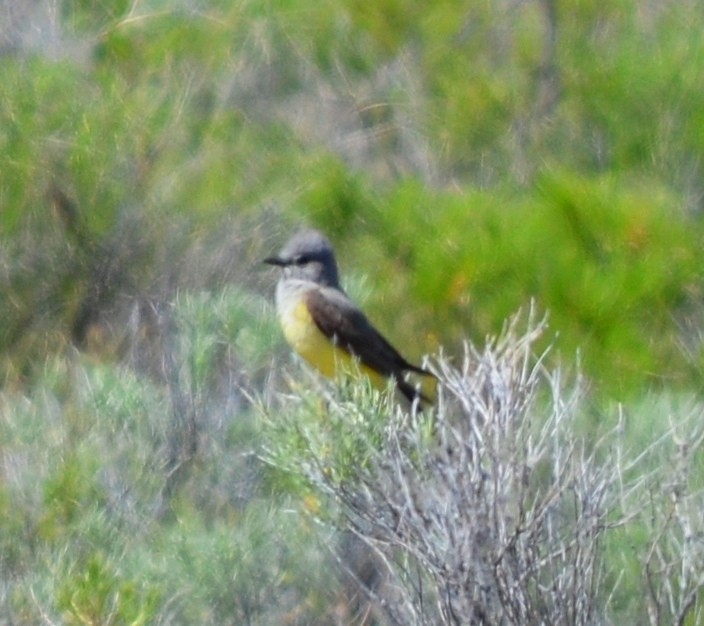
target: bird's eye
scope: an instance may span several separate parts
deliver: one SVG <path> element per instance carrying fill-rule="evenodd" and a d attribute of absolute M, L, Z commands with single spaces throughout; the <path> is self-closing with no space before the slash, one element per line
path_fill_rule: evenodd
<path fill-rule="evenodd" d="M 293 260 L 295 265 L 301 266 L 306 264 L 310 261 L 310 257 L 306 255 L 297 255 Z"/>

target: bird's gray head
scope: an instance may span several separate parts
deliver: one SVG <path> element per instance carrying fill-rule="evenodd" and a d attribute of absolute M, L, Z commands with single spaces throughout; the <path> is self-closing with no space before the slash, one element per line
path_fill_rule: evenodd
<path fill-rule="evenodd" d="M 278 266 L 282 268 L 284 277 L 309 280 L 322 285 L 339 288 L 339 278 L 337 265 L 332 247 L 328 239 L 319 231 L 311 229 L 306 229 L 298 232 L 286 243 L 278 255 L 264 259 L 264 263 Z"/>

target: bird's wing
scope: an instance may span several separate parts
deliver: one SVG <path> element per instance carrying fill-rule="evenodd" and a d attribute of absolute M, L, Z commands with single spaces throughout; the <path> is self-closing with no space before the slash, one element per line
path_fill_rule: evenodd
<path fill-rule="evenodd" d="M 406 361 L 394 347 L 375 329 L 361 310 L 341 291 L 333 288 L 323 287 L 308 292 L 305 297 L 305 301 L 312 318 L 320 330 L 340 347 L 359 359 L 363 364 L 385 376 L 391 376 L 398 381 L 402 381 L 401 376 L 404 369 L 426 375 L 431 373 Z"/>

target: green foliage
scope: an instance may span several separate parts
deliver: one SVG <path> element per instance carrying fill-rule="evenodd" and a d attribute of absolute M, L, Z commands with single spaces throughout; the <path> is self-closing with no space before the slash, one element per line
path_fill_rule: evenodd
<path fill-rule="evenodd" d="M 165 263 L 235 213 L 257 217 L 263 207 L 281 203 L 288 223 L 300 223 L 302 214 L 330 234 L 353 272 L 375 275 L 370 309 L 383 326 L 385 310 L 400 316 L 395 342 L 412 343 L 411 355 L 496 330 L 507 315 L 533 297 L 548 311 L 566 352 L 581 348 L 588 371 L 619 390 L 669 377 L 685 383 L 699 378 L 677 353 L 678 333 L 668 313 L 700 290 L 696 276 L 699 223 L 682 212 L 697 198 L 700 91 L 694 69 L 701 53 L 693 3 L 651 14 L 626 1 L 605 8 L 590 2 L 546 13 L 547 3 L 527 4 L 505 14 L 503 4 L 471 7 L 449 1 L 428 6 L 388 1 L 372 8 L 358 3 L 213 3 L 197 14 L 152 2 L 127 16 L 128 5 L 68 3 L 63 11 L 69 33 L 99 32 L 88 63 L 52 62 L 35 56 L 12 59 L 2 65 L 0 144 L 6 161 L 0 179 L 3 203 L 0 225 L 8 258 L 16 258 L 23 271 L 10 273 L 3 284 L 3 343 L 19 356 L 3 367 L 10 380 L 24 376 L 49 335 L 51 351 L 60 349 L 90 295 L 99 266 L 86 259 L 115 256 L 111 241 L 124 241 L 118 277 L 136 293 L 160 282 Z M 369 173 L 350 168 L 344 152 L 337 156 L 299 130 L 294 97 L 323 83 L 335 93 L 348 84 L 351 105 L 331 123 L 361 124 L 358 133 L 368 133 Z M 377 182 L 379 171 L 395 171 L 396 152 L 417 148 L 403 134 L 417 129 L 428 137 L 428 157 L 444 179 L 458 182 L 453 190 L 431 188 L 414 177 Z M 70 197 L 79 218 L 50 217 L 48 193 L 56 187 Z M 554 104 L 542 102 L 545 75 L 554 80 Z M 125 285 L 100 288 L 107 301 Z M 390 78 L 377 82 L 376 73 L 386 63 Z M 551 29 L 557 29 L 556 49 L 550 48 Z M 128 264 L 132 255 L 142 260 L 138 270 Z M 658 342 L 641 341 L 644 334 L 661 338 Z M 124 225 L 137 222 L 138 237 Z M 364 111 L 386 110 L 379 118 Z"/>
<path fill-rule="evenodd" d="M 620 394 L 652 384 L 691 384 L 695 375 L 678 342 L 680 331 L 672 319 L 673 307 L 684 307 L 701 288 L 699 242 L 704 234 L 695 219 L 673 210 L 674 195 L 657 185 L 607 176 L 585 178 L 555 171 L 542 174 L 532 193 L 519 197 L 505 191 L 472 191 L 452 194 L 429 191 L 415 181 L 408 181 L 382 199 L 371 200 L 350 220 L 349 242 L 342 260 L 343 271 L 355 271 L 359 259 L 368 259 L 376 266 L 369 291 L 379 299 L 368 304 L 384 328 L 384 312 L 427 350 L 438 344 L 456 346 L 468 332 L 477 339 L 499 330 L 502 321 L 518 307 L 533 299 L 549 316 L 563 355 L 581 351 L 586 372 L 609 392 Z"/>
<path fill-rule="evenodd" d="M 659 16 L 637 15 L 637 4 L 622 3 L 613 9 L 603 6 L 585 20 L 572 19 L 565 24 L 575 33 L 577 45 L 564 48 L 572 72 L 566 72 L 569 100 L 586 118 L 585 130 L 589 130 L 602 139 L 600 165 L 615 169 L 635 168 L 649 170 L 652 162 L 655 171 L 666 172 L 668 177 L 679 179 L 683 173 L 676 171 L 689 161 L 689 147 L 685 147 L 701 128 L 700 107 L 696 104 L 701 98 L 701 93 L 692 89 L 689 72 L 703 55 L 701 40 L 697 37 L 695 23 L 702 17 L 700 4 L 686 3 L 662 12 Z M 677 66 L 683 71 L 672 71 Z"/>
<path fill-rule="evenodd" d="M 340 240 L 352 239 L 354 235 L 360 231 L 359 223 L 366 221 L 365 217 L 370 211 L 370 206 L 373 202 L 370 191 L 363 178 L 349 171 L 339 159 L 326 158 L 318 160 L 312 173 L 312 181 L 301 195 L 296 210 L 305 213 L 316 226 L 329 233 L 331 237 Z"/>
<path fill-rule="evenodd" d="M 319 398 L 300 389 L 303 399 L 287 406 L 285 412 L 281 406 L 265 411 L 265 423 L 272 466 L 286 469 L 291 462 L 297 463 L 303 458 L 315 458 L 322 464 L 320 470 L 331 485 L 345 485 L 353 474 L 372 470 L 375 454 L 383 443 L 389 412 L 393 410 L 392 394 L 387 392 L 383 396 L 363 380 L 341 381 L 341 390 L 332 403 L 322 403 Z"/>
<path fill-rule="evenodd" d="M 295 616 L 296 606 L 291 604 L 292 600 L 309 609 L 319 608 L 324 592 L 324 575 L 311 528 L 304 525 L 293 514 L 272 508 L 271 503 L 254 502 L 242 513 L 224 517 L 205 527 L 199 514 L 182 516 L 178 525 L 162 533 L 156 542 L 140 560 L 149 577 L 159 581 L 166 588 L 178 592 L 172 614 L 177 623 L 239 624 L 252 622 L 274 624 Z"/>
<path fill-rule="evenodd" d="M 292 513 L 302 503 L 282 501 L 278 504 L 265 498 L 268 488 L 258 489 L 259 473 L 253 451 L 261 445 L 261 437 L 240 398 L 237 377 L 255 376 L 274 347 L 273 317 L 264 313 L 259 299 L 238 289 L 217 294 L 187 294 L 175 302 L 172 355 L 163 355 L 173 363 L 165 375 L 178 378 L 179 392 L 150 375 L 74 354 L 47 361 L 31 396 L 7 393 L 0 398 L 0 454 L 3 479 L 0 494 L 0 553 L 9 615 L 30 624 L 49 614 L 59 624 L 94 624 L 203 623 L 207 624 L 280 623 L 294 616 L 292 623 L 311 623 L 312 616 L 325 611 L 331 591 L 323 583 L 327 567 L 309 527 Z M 193 409 L 201 442 L 178 483 L 169 482 L 171 446 L 179 425 L 174 415 L 183 400 Z M 233 353 L 247 359 L 240 370 Z M 32 597 L 26 592 L 27 581 L 31 581 Z"/>
<path fill-rule="evenodd" d="M 186 294 L 179 299 L 176 308 L 176 320 L 181 332 L 181 357 L 188 367 L 183 373 L 191 380 L 184 380 L 183 385 L 193 385 L 193 391 L 207 389 L 207 384 L 217 378 L 217 372 L 229 355 L 235 357 L 249 376 L 254 376 L 264 367 L 278 340 L 278 326 L 273 316 L 265 314 L 265 305 L 261 299 L 238 288 L 230 288 L 215 294 L 210 293 Z"/>
<path fill-rule="evenodd" d="M 124 624 L 139 626 L 153 622 L 161 599 L 157 587 L 145 588 L 137 582 L 126 578 L 113 566 L 108 562 L 108 558 L 100 553 L 93 553 L 86 561 L 72 564 L 68 571 L 60 574 L 57 593 L 57 608 L 63 612 L 64 624 L 90 626 L 97 624 L 105 625 Z"/>
<path fill-rule="evenodd" d="M 51 473 L 44 485 L 44 518 L 40 520 L 38 530 L 41 538 L 46 541 L 55 541 L 66 537 L 72 527 L 81 526 L 86 517 L 86 512 L 96 507 L 106 506 L 106 494 L 95 482 L 98 458 L 85 459 L 79 458 L 77 452 L 69 452 L 69 458 L 61 459 L 60 466 L 51 468 Z"/>
<path fill-rule="evenodd" d="M 129 0 L 118 0 L 114 2 L 103 0 L 96 2 L 88 0 L 70 0 L 62 4 L 62 11 L 65 22 L 72 28 L 79 30 L 91 32 L 103 29 L 105 25 L 122 18 L 126 15 L 130 7 Z"/>

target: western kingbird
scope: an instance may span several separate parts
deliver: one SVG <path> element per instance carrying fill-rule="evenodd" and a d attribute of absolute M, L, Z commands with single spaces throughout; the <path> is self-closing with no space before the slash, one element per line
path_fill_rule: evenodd
<path fill-rule="evenodd" d="M 278 255 L 266 258 L 264 263 L 282 267 L 282 275 L 277 285 L 276 294 L 277 311 L 284 334 L 288 342 L 297 353 L 327 377 L 334 377 L 340 372 L 351 373 L 356 366 L 368 376 L 376 387 L 383 389 L 388 378 L 393 379 L 401 393 L 411 402 L 417 401 L 430 402 L 427 397 L 403 378 L 406 371 L 426 376 L 434 376 L 431 372 L 410 363 L 377 331 L 364 314 L 350 299 L 339 284 L 338 268 L 332 247 L 328 239 L 316 230 L 306 229 L 297 233 L 287 242 Z"/>

